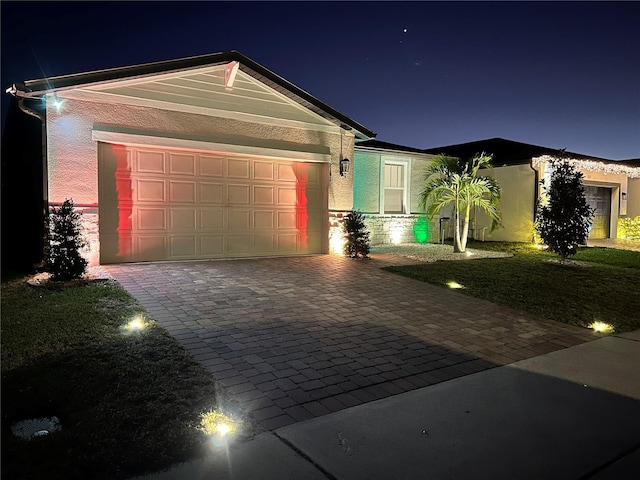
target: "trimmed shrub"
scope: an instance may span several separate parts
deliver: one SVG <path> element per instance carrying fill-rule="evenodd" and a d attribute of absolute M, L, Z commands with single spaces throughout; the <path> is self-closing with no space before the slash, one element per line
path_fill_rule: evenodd
<path fill-rule="evenodd" d="M 343 225 L 346 239 L 346 243 L 344 249 L 344 254 L 352 258 L 359 258 L 357 257 L 367 258 L 370 251 L 370 247 L 369 232 L 364 221 L 364 215 L 359 211 L 350 210 L 348 214 L 344 216 Z"/>
<path fill-rule="evenodd" d="M 73 201 L 68 199 L 58 208 L 52 208 L 49 217 L 49 243 L 46 261 L 47 270 L 54 281 L 65 281 L 82 277 L 86 271 L 88 263 L 86 259 L 82 257 L 80 251 L 86 247 L 87 243 L 81 233 L 81 228 L 80 214 L 74 211 Z"/>
<path fill-rule="evenodd" d="M 549 186 L 543 185 L 547 198 L 547 204 L 538 204 L 536 230 L 544 243 L 564 260 L 569 256 L 576 254 L 578 246 L 586 244 L 592 219 L 594 214 L 594 209 L 587 204 L 582 183 L 583 174 L 575 169 L 568 161 L 557 160 L 551 162 L 553 169 Z"/>
<path fill-rule="evenodd" d="M 619 219 L 618 228 L 618 237 L 622 239 L 635 240 L 640 240 L 640 216 L 636 216 L 635 218 L 625 217 Z"/>

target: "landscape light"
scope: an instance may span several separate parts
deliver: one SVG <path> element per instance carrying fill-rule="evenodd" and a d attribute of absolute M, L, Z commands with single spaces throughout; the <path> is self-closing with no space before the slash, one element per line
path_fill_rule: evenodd
<path fill-rule="evenodd" d="M 139 331 L 145 328 L 146 324 L 142 316 L 138 315 L 128 322 L 126 326 L 125 325 L 125 330 L 130 331 Z"/>
<path fill-rule="evenodd" d="M 224 437 L 234 433 L 237 427 L 235 422 L 228 416 L 216 410 L 212 410 L 201 415 L 201 420 L 199 428 L 202 431 L 207 435 L 213 436 Z"/>
<path fill-rule="evenodd" d="M 452 289 L 461 289 L 465 288 L 464 286 L 454 281 L 449 281 L 451 282 L 447 282 L 447 286 Z"/>
<path fill-rule="evenodd" d="M 589 324 L 589 328 L 592 328 L 595 332 L 602 333 L 608 333 L 613 332 L 614 329 L 612 325 L 602 322 L 598 321 L 594 321 L 590 326 Z"/>

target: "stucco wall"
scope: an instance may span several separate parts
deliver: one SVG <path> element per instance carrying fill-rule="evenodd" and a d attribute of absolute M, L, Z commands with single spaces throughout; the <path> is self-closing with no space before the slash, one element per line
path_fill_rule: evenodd
<path fill-rule="evenodd" d="M 353 160 L 353 135 L 342 135 L 337 133 L 249 122 L 143 107 L 110 104 L 67 99 L 60 113 L 50 108 L 47 113 L 47 142 L 49 165 L 49 198 L 52 203 L 60 202 L 72 197 L 76 205 L 96 205 L 98 201 L 98 180 L 97 143 L 92 138 L 93 127 L 106 128 L 114 127 L 130 129 L 141 134 L 161 136 L 196 136 L 200 138 L 211 138 L 223 144 L 225 140 L 246 137 L 259 140 L 258 145 L 270 146 L 269 142 L 284 142 L 306 146 L 327 146 L 331 151 L 331 180 L 329 188 L 329 209 L 352 209 L 352 189 L 353 175 L 339 176 L 339 161 L 342 156 Z"/>
<path fill-rule="evenodd" d="M 424 211 L 420 206 L 420 195 L 424 187 L 425 181 L 425 173 L 430 161 L 421 157 L 417 158 L 413 157 L 411 165 L 410 192 L 410 199 L 411 213 L 419 213 Z"/>
<path fill-rule="evenodd" d="M 353 175 L 355 179 L 353 195 L 353 208 L 359 210 L 364 213 L 378 213 L 380 210 L 380 198 L 379 194 L 380 188 L 380 161 L 381 155 L 369 152 L 360 152 L 356 150 L 355 154 L 354 169 Z"/>
<path fill-rule="evenodd" d="M 491 222 L 487 215 L 478 211 L 476 222 L 477 233 L 474 233 L 475 238 L 482 239 L 482 233 L 483 227 L 487 227 L 485 231 L 485 241 L 505 241 L 528 242 L 532 241 L 535 197 L 535 174 L 528 164 L 494 168 L 491 172 L 481 172 L 496 179 L 502 190 L 499 208 L 502 215 L 502 226 L 491 232 L 490 228 Z"/>
<path fill-rule="evenodd" d="M 627 217 L 635 218 L 636 216 L 640 216 L 640 178 L 629 178 L 627 186 Z"/>

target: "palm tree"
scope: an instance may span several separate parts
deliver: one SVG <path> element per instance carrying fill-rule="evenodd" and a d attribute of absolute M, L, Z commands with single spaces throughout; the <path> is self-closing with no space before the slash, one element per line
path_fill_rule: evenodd
<path fill-rule="evenodd" d="M 476 154 L 470 161 L 464 161 L 441 154 L 435 157 L 432 163 L 428 166 L 425 177 L 425 184 L 420 196 L 422 209 L 426 209 L 427 216 L 431 219 L 446 206 L 452 204 L 453 208 L 455 232 L 454 245 L 454 252 L 465 252 L 469 228 L 470 212 L 472 207 L 479 208 L 488 214 L 492 221 L 491 230 L 495 229 L 501 222 L 501 216 L 498 208 L 501 190 L 496 180 L 490 177 L 478 175 L 480 169 L 491 169 L 492 156 L 483 152 Z M 464 215 L 464 222 L 461 227 L 461 215 Z"/>

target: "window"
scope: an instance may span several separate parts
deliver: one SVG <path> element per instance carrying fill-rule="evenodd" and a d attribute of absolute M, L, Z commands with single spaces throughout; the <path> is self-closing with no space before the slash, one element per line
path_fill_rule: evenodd
<path fill-rule="evenodd" d="M 405 165 L 401 164 L 384 164 L 384 213 L 405 213 Z"/>

